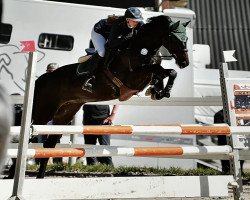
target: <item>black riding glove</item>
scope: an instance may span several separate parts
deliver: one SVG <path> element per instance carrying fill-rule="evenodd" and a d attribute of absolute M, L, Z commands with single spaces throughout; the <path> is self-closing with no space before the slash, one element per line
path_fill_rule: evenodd
<path fill-rule="evenodd" d="M 131 31 L 130 33 L 123 37 L 123 38 L 125 41 L 129 40 L 133 37 L 133 33 Z"/>

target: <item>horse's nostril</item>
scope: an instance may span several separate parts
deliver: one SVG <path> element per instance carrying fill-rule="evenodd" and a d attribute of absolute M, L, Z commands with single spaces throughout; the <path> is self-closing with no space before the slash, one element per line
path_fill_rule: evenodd
<path fill-rule="evenodd" d="M 188 61 L 184 61 L 178 64 L 179 65 L 181 69 L 186 67 L 190 64 L 189 63 Z"/>

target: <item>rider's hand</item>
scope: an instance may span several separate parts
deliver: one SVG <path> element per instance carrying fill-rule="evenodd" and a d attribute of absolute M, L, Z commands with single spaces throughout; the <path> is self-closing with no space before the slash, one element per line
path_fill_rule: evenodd
<path fill-rule="evenodd" d="M 133 33 L 131 32 L 122 38 L 126 39 L 124 40 L 128 40 L 132 38 L 133 37 Z"/>

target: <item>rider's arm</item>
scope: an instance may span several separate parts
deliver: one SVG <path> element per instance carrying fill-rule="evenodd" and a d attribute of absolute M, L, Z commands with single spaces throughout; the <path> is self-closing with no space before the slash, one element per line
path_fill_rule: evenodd
<path fill-rule="evenodd" d="M 124 29 L 124 24 L 122 23 L 116 23 L 112 26 L 111 31 L 109 35 L 107 43 L 109 48 L 113 49 L 117 49 L 126 42 L 129 38 L 127 37 L 129 33 L 125 34 L 124 31 L 125 27 Z"/>
<path fill-rule="evenodd" d="M 103 19 L 101 20 L 94 25 L 94 30 L 97 34 L 98 33 L 102 35 L 105 35 L 105 28 L 107 21 L 107 19 Z"/>

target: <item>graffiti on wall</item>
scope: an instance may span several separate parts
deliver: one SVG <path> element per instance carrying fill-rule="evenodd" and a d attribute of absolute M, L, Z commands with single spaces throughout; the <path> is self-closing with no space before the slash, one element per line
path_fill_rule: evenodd
<path fill-rule="evenodd" d="M 21 47 L 15 45 L 9 44 L 5 45 L 0 45 L 0 79 L 1 83 L 5 86 L 10 93 L 14 93 L 18 92 L 19 93 L 23 93 L 25 90 L 25 86 L 27 77 L 28 59 L 28 53 L 20 52 Z M 45 57 L 46 55 L 45 53 L 41 51 L 37 51 L 38 53 L 38 63 L 42 61 Z"/>

